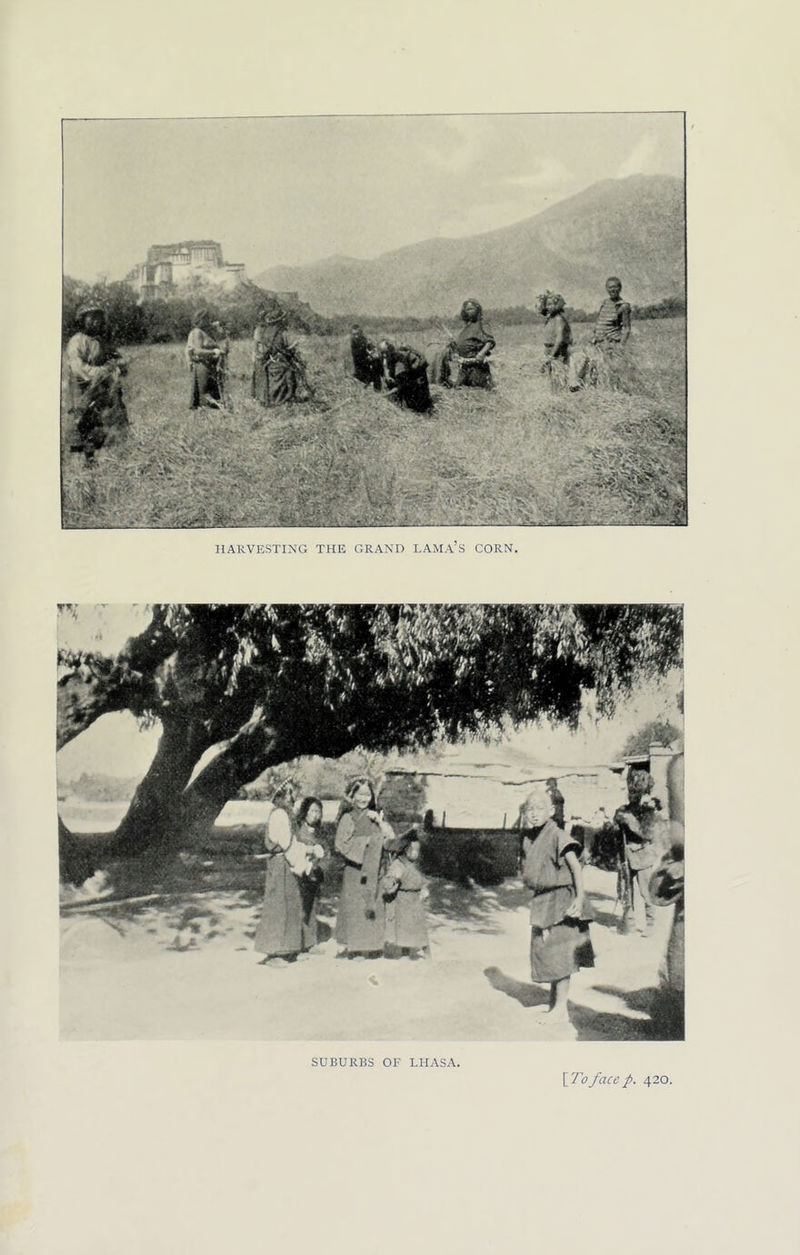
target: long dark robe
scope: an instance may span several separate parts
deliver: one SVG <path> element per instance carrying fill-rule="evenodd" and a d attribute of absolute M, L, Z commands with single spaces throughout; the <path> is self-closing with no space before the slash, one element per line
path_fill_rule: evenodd
<path fill-rule="evenodd" d="M 71 450 L 89 455 L 125 432 L 128 426 L 128 417 L 122 394 L 121 379 L 124 368 L 119 354 L 112 342 L 105 336 L 90 336 L 84 332 L 78 332 L 70 339 L 67 349 L 68 379 L 68 410 L 71 421 L 68 432 L 68 440 Z M 109 366 L 113 368 L 107 373 L 99 369 Z"/>
<path fill-rule="evenodd" d="M 385 379 L 393 390 L 389 398 L 402 407 L 421 413 L 429 411 L 432 407 L 432 403 L 427 374 L 427 360 L 423 355 L 408 346 L 400 346 L 391 354 L 385 355 L 383 365 Z"/>
<path fill-rule="evenodd" d="M 217 342 L 200 327 L 195 327 L 190 331 L 187 343 L 187 357 L 189 368 L 189 408 L 198 408 L 222 401 L 219 374 L 219 359 L 212 356 L 211 352 L 218 347 Z"/>
<path fill-rule="evenodd" d="M 456 339 L 456 353 L 460 359 L 472 359 L 487 345 L 494 347 L 496 343 L 493 336 L 483 328 L 482 322 L 478 321 L 464 324 Z M 460 361 L 456 383 L 456 387 L 475 387 L 488 388 L 492 386 L 491 370 L 488 361 L 484 360 L 480 362 L 470 361 Z"/>
<path fill-rule="evenodd" d="M 266 407 L 293 401 L 297 390 L 297 375 L 291 357 L 290 347 L 282 327 L 258 324 L 254 332 L 254 352 L 252 390 L 253 397 Z"/>
<path fill-rule="evenodd" d="M 356 809 L 345 814 L 339 822 L 336 837 L 336 850 L 346 858 L 336 926 L 336 939 L 350 953 L 382 951 L 385 938 L 385 904 L 381 889 L 381 880 L 384 862 L 384 835 L 378 823 L 365 812 Z"/>
<path fill-rule="evenodd" d="M 381 385 L 381 366 L 380 359 L 374 355 L 373 346 L 362 333 L 350 336 L 349 346 L 352 363 L 353 377 L 366 386 L 371 385 L 376 391 L 380 391 Z"/>
<path fill-rule="evenodd" d="M 295 955 L 303 949 L 303 905 L 301 893 L 301 879 L 291 869 L 280 846 L 270 841 L 268 835 L 265 842 L 267 853 L 264 899 L 261 916 L 254 939 L 254 947 L 260 953 L 271 956 Z M 290 828 L 294 838 L 296 830 L 292 816 L 287 812 Z"/>

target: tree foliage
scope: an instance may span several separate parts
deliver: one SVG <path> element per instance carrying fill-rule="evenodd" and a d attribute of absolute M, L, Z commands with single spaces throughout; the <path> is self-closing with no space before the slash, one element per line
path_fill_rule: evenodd
<path fill-rule="evenodd" d="M 681 729 L 674 725 L 669 720 L 657 719 L 648 722 L 634 732 L 627 738 L 620 754 L 621 758 L 647 753 L 651 744 L 670 746 L 681 734 Z"/>
<path fill-rule="evenodd" d="M 617 699 L 641 679 L 665 672 L 681 660 L 681 609 L 661 606 L 391 605 L 180 605 L 154 605 L 150 623 L 113 658 L 98 651 L 61 653 L 58 704 L 59 745 L 66 743 L 104 713 L 121 710 L 161 720 L 162 736 L 156 756 L 116 834 L 118 848 L 134 853 L 146 843 L 177 844 L 211 824 L 227 800 L 266 769 L 304 755 L 338 757 L 357 748 L 375 752 L 494 732 L 503 726 L 542 717 L 577 724 L 584 690 L 593 690 L 600 714 L 612 714 Z M 193 777 L 198 759 L 214 745 L 219 749 L 212 761 Z"/>

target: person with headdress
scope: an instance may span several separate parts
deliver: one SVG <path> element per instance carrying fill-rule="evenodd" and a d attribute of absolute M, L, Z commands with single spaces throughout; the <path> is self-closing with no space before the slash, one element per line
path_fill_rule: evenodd
<path fill-rule="evenodd" d="M 544 359 L 542 365 L 542 372 L 548 374 L 554 386 L 563 385 L 567 382 L 567 373 L 572 342 L 572 331 L 564 312 L 566 305 L 563 295 L 548 290 L 538 298 L 538 310 L 545 317 L 544 334 Z"/>
<path fill-rule="evenodd" d="M 349 338 L 349 352 L 353 377 L 367 387 L 372 386 L 375 391 L 381 391 L 381 361 L 380 356 L 372 342 L 368 340 L 361 326 L 354 324 L 351 328 Z"/>
<path fill-rule="evenodd" d="M 383 384 L 387 395 L 395 404 L 419 413 L 426 413 L 433 409 L 427 374 L 427 360 L 421 353 L 407 345 L 395 346 L 393 342 L 387 339 L 382 339 L 378 346 L 381 364 Z"/>
<path fill-rule="evenodd" d="M 386 844 L 386 849 L 393 857 L 382 880 L 382 893 L 386 903 L 386 943 L 400 949 L 405 956 L 428 955 L 429 940 L 425 912 L 426 881 L 419 867 L 421 845 L 416 828 L 411 828 Z"/>
<path fill-rule="evenodd" d="M 319 940 L 316 913 L 316 904 L 324 878 L 323 861 L 328 854 L 328 849 L 320 834 L 323 812 L 321 800 L 313 795 L 303 797 L 295 817 L 296 839 L 302 845 L 307 847 L 310 854 L 310 865 L 300 877 L 300 890 L 302 914 L 302 950 L 314 949 Z"/>
<path fill-rule="evenodd" d="M 113 344 L 108 333 L 105 310 L 98 304 L 87 303 L 77 311 L 76 322 L 79 329 L 69 340 L 66 352 L 68 376 L 68 411 L 70 416 L 69 447 L 71 452 L 83 452 L 90 460 L 96 450 L 111 442 L 128 427 L 128 417 L 122 394 L 121 380 L 127 372 L 127 363 Z"/>
<path fill-rule="evenodd" d="M 636 928 L 637 906 L 641 900 L 645 921 L 639 925 L 639 930 L 647 936 L 653 929 L 654 911 L 649 889 L 650 876 L 663 848 L 663 821 L 660 814 L 660 804 L 652 795 L 654 784 L 652 775 L 645 769 L 630 766 L 627 777 L 628 803 L 615 811 L 613 822 L 618 836 L 620 865 L 619 870 L 620 887 L 617 892 L 624 908 L 619 930 L 628 934 Z"/>
<path fill-rule="evenodd" d="M 187 366 L 189 371 L 189 404 L 192 409 L 203 407 L 221 408 L 221 392 L 218 371 L 221 354 L 220 347 L 211 333 L 211 319 L 208 309 L 198 309 L 193 315 L 193 324 L 188 336 L 185 353 Z"/>
<path fill-rule="evenodd" d="M 552 799 L 544 786 L 537 786 L 524 803 L 522 840 L 523 856 L 522 876 L 525 886 L 532 890 L 530 960 L 532 981 L 551 985 L 549 1003 L 544 1013 L 548 1023 L 568 1023 L 568 999 L 571 975 L 582 967 L 594 967 L 594 957 L 589 930 L 589 916 L 585 905 L 579 843 L 554 823 Z"/>
<path fill-rule="evenodd" d="M 386 843 L 395 837 L 394 831 L 377 807 L 374 791 L 368 779 L 362 777 L 351 782 L 345 793 L 343 812 L 336 827 L 335 848 L 345 862 L 336 925 L 336 940 L 348 956 L 377 956 L 383 952 L 385 940 L 385 905 L 381 885 L 387 862 Z"/>
<path fill-rule="evenodd" d="M 304 923 L 305 908 L 302 885 L 304 878 L 313 877 L 315 868 L 324 857 L 326 851 L 313 837 L 313 833 L 301 834 L 293 809 L 296 793 L 294 783 L 290 780 L 284 782 L 273 797 L 274 807 L 270 814 L 265 833 L 266 866 L 264 899 L 261 917 L 254 938 L 255 950 L 266 957 L 262 962 L 278 967 L 293 961 L 308 948 L 312 932 L 316 940 L 316 929 L 310 927 L 310 920 Z M 308 892 L 306 902 L 313 911 L 313 900 Z M 307 828 L 308 813 L 303 818 Z"/>
<path fill-rule="evenodd" d="M 289 343 L 285 331 L 287 320 L 285 312 L 277 302 L 261 305 L 258 312 L 258 319 L 253 335 L 253 369 L 252 396 L 263 405 L 267 407 L 295 401 L 298 379 L 297 358 L 294 346 Z"/>

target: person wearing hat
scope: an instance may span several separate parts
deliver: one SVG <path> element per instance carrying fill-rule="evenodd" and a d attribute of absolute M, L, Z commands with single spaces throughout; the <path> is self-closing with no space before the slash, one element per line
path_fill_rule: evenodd
<path fill-rule="evenodd" d="M 593 967 L 594 960 L 584 896 L 579 842 L 556 825 L 553 819 L 554 805 L 546 787 L 540 785 L 530 793 L 523 806 L 523 882 L 532 892 L 530 915 L 531 928 L 530 959 L 532 981 L 550 984 L 550 999 L 543 1015 L 550 1024 L 569 1023 L 568 1002 L 571 975 L 582 967 Z"/>
<path fill-rule="evenodd" d="M 218 370 L 222 354 L 219 346 L 211 334 L 211 323 L 209 311 L 205 309 L 198 309 L 193 316 L 193 326 L 188 335 L 186 347 L 186 360 L 189 371 L 189 404 L 192 409 L 203 407 L 222 408 L 220 384 Z"/>
<path fill-rule="evenodd" d="M 316 942 L 316 928 L 310 928 L 315 896 L 304 890 L 303 880 L 313 879 L 316 868 L 325 855 L 325 849 L 316 842 L 313 826 L 307 823 L 309 806 L 299 822 L 293 811 L 296 794 L 294 782 L 287 779 L 273 796 L 274 806 L 268 819 L 264 842 L 267 860 L 263 909 L 254 940 L 255 950 L 265 956 L 262 962 L 271 966 L 283 966 L 293 961 Z"/>
<path fill-rule="evenodd" d="M 386 902 L 386 943 L 397 948 L 407 957 L 429 956 L 429 941 L 425 915 L 424 899 L 427 893 L 425 879 L 418 866 L 421 850 L 421 845 L 416 828 L 410 828 L 398 837 L 386 842 L 386 850 L 394 856 L 382 881 L 382 892 Z"/>
<path fill-rule="evenodd" d="M 294 401 L 297 389 L 297 376 L 295 351 L 285 335 L 286 316 L 281 306 L 275 302 L 262 305 L 258 312 L 258 320 L 253 335 L 253 363 L 252 396 L 263 405 L 267 407 Z"/>
<path fill-rule="evenodd" d="M 92 458 L 96 450 L 111 442 L 128 427 L 128 417 L 122 394 L 121 380 L 127 371 L 127 364 L 108 336 L 105 311 L 100 304 L 87 303 L 77 311 L 76 322 L 79 329 L 69 340 L 66 352 L 68 376 L 68 411 L 71 421 L 68 437 L 70 452 L 83 452 L 88 459 Z"/>

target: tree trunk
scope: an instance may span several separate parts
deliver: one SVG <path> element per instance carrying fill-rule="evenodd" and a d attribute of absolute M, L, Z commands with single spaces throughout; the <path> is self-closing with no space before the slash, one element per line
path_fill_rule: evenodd
<path fill-rule="evenodd" d="M 182 830 L 185 837 L 192 842 L 208 832 L 227 801 L 236 796 L 240 788 L 254 779 L 268 767 L 284 761 L 293 756 L 283 746 L 274 728 L 265 721 L 263 714 L 260 710 L 228 742 L 187 788 L 182 798 Z"/>
<path fill-rule="evenodd" d="M 208 732 L 200 725 L 192 725 L 182 720 L 166 720 L 152 764 L 137 788 L 127 812 L 115 833 L 83 838 L 72 835 L 59 820 L 60 859 L 62 879 L 73 884 L 81 883 L 96 870 L 118 859 L 130 859 L 135 855 L 140 869 L 141 883 L 158 875 L 172 858 L 182 843 L 182 793 L 198 760 L 208 745 Z"/>

